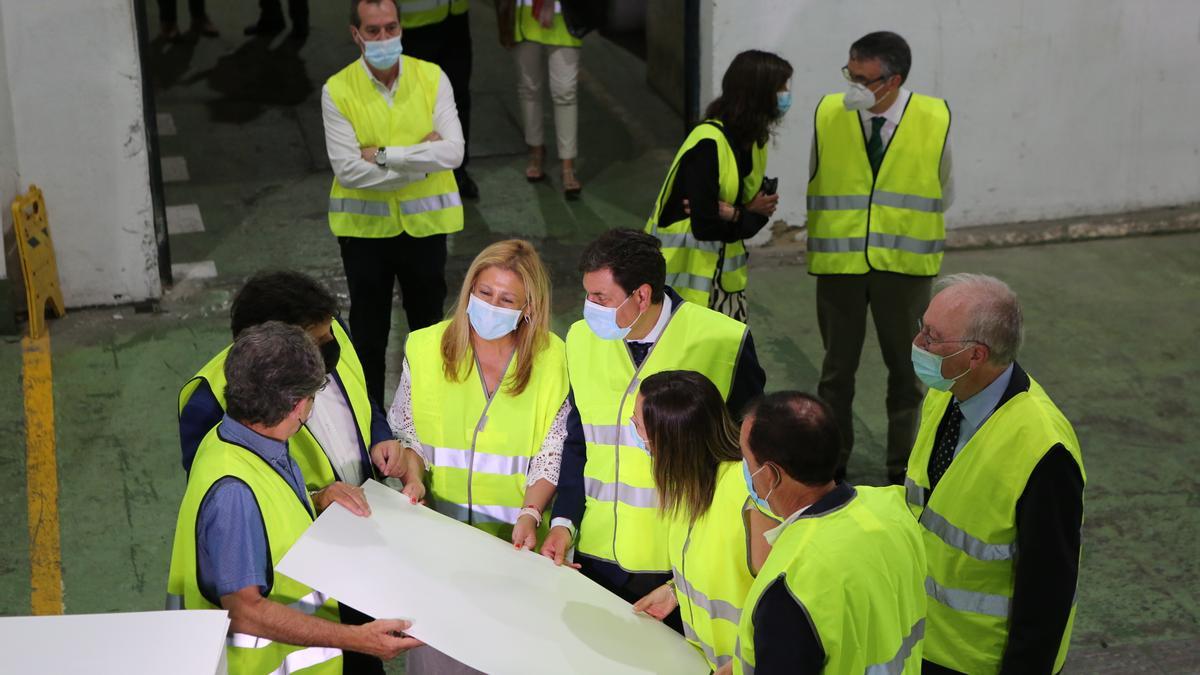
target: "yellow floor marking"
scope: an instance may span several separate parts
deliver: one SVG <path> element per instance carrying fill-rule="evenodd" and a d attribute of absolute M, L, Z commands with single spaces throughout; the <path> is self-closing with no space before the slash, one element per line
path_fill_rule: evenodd
<path fill-rule="evenodd" d="M 50 342 L 48 332 L 37 338 L 23 337 L 23 381 L 27 438 L 27 492 L 31 571 L 31 605 L 33 615 L 63 614 L 63 596 L 58 504 L 58 484 L 55 441 Z"/>

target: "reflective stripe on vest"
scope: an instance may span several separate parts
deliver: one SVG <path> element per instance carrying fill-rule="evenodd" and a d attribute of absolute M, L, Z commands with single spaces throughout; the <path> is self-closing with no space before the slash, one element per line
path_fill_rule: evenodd
<path fill-rule="evenodd" d="M 740 622 L 742 610 L 727 601 L 710 599 L 689 584 L 684 576 L 678 570 L 672 569 L 677 585 L 691 599 L 692 603 L 702 608 L 714 619 L 723 619 L 735 624 Z"/>
<path fill-rule="evenodd" d="M 1071 454 L 1085 480 L 1078 440 L 1069 423 L 1037 383 L 1029 377 L 1027 390 L 1017 392 L 995 411 L 964 446 L 933 492 L 929 492 L 927 469 L 938 427 L 953 394 L 931 390 L 922 405 L 921 421 L 905 481 L 905 499 L 922 528 L 929 570 L 924 584 L 929 600 L 924 658 L 960 672 L 985 673 L 998 671 L 1008 638 L 1017 544 L 1016 505 L 1035 467 L 1052 447 L 1062 446 Z M 1062 668 L 1069 646 L 1075 610 L 1074 602 L 1059 644 L 1054 673 Z"/>
<path fill-rule="evenodd" d="M 501 475 L 523 475 L 527 473 L 530 462 L 529 456 L 519 456 L 503 455 L 452 448 L 438 447 L 422 444 L 432 459 L 432 466 L 445 468 L 469 469 L 477 472 Z"/>
<path fill-rule="evenodd" d="M 440 170 L 394 189 L 365 189 L 346 187 L 335 177 L 330 188 L 328 217 L 331 230 L 335 235 L 365 238 L 386 238 L 405 233 L 416 238 L 459 231 L 463 225 L 462 203 L 452 171 Z M 339 112 L 351 123 L 360 144 L 381 147 L 408 146 L 418 142 L 432 130 L 437 94 L 443 76 L 437 65 L 402 55 L 401 72 L 391 103 L 379 92 L 361 59 L 351 63 L 328 80 L 326 87 Z M 432 13 L 444 18 L 447 12 L 434 9 Z"/>
<path fill-rule="evenodd" d="M 622 445 L 632 447 L 637 446 L 636 430 L 630 426 L 605 425 L 595 424 L 583 424 L 584 439 L 588 443 L 604 445 Z"/>
<path fill-rule="evenodd" d="M 866 156 L 864 135 L 859 112 L 844 110 L 842 93 L 824 97 L 818 106 L 815 124 L 817 170 L 808 185 L 808 267 L 811 274 L 863 274 L 873 269 L 917 276 L 934 276 L 939 272 L 944 246 L 945 229 L 940 167 L 950 121 L 949 109 L 942 100 L 913 93 L 885 153 L 877 175 L 873 173 Z"/>
<path fill-rule="evenodd" d="M 624 483 L 607 483 L 591 477 L 585 477 L 585 494 L 600 502 L 620 502 L 634 507 L 645 508 L 657 508 L 659 503 L 656 489 L 635 487 Z"/>
<path fill-rule="evenodd" d="M 909 634 L 905 637 L 897 654 L 888 662 L 869 666 L 865 671 L 866 675 L 901 675 L 904 671 L 904 666 L 916 645 L 923 640 L 924 634 L 925 619 L 923 617 L 914 624 Z"/>
<path fill-rule="evenodd" d="M 671 223 L 660 223 L 666 201 L 674 189 L 677 171 L 684 156 L 703 140 L 715 143 L 718 166 L 718 195 L 720 200 L 730 204 L 739 205 L 752 198 L 761 185 L 767 159 L 766 146 L 754 145 L 752 152 L 752 167 L 746 178 L 740 180 L 736 157 L 719 121 L 706 120 L 691 131 L 674 158 L 644 231 L 660 239 L 667 266 L 667 282 L 686 300 L 707 306 L 715 277 L 720 268 L 720 286 L 727 292 L 739 292 L 745 290 L 748 278 L 747 255 L 743 242 L 700 241 L 694 236 L 690 216 Z"/>
<path fill-rule="evenodd" d="M 342 653 L 340 649 L 328 647 L 307 647 L 287 654 L 281 666 L 267 675 L 288 675 L 332 660 L 341 657 Z"/>

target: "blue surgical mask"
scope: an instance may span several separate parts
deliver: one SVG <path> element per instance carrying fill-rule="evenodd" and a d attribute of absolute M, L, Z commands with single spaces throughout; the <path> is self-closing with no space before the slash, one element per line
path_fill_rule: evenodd
<path fill-rule="evenodd" d="M 379 70 L 388 70 L 397 63 L 403 51 L 401 37 L 397 36 L 389 39 L 373 41 L 363 41 L 364 57 L 371 66 Z"/>
<path fill-rule="evenodd" d="M 468 304 L 467 313 L 472 327 L 480 338 L 487 340 L 494 340 L 509 334 L 515 330 L 522 315 L 521 310 L 498 307 L 488 303 L 471 294 Z"/>
<path fill-rule="evenodd" d="M 788 91 L 777 92 L 777 105 L 780 116 L 786 114 L 792 105 L 792 92 Z"/>
<path fill-rule="evenodd" d="M 760 465 L 760 468 L 753 474 L 749 473 L 748 465 L 743 459 L 743 471 L 746 484 L 751 498 L 765 514 L 774 516 L 774 512 L 771 509 L 767 500 L 773 492 L 775 488 L 773 487 L 765 497 L 760 497 L 757 493 L 753 483 L 753 478 L 767 466 L 766 464 Z"/>
<path fill-rule="evenodd" d="M 599 337 L 606 340 L 615 340 L 624 339 L 628 334 L 633 326 L 641 316 L 641 314 L 627 327 L 619 327 L 616 316 L 619 309 L 633 296 L 631 295 L 617 307 L 613 308 L 606 307 L 585 299 L 583 314 L 585 320 L 591 330 Z"/>
<path fill-rule="evenodd" d="M 914 342 L 911 352 L 911 358 L 915 373 L 922 382 L 932 389 L 943 391 L 949 391 L 957 380 L 963 377 L 971 370 L 969 366 L 964 372 L 953 378 L 945 378 L 942 374 L 941 369 L 943 360 L 957 355 L 970 348 L 969 344 L 959 351 L 944 357 L 929 352 L 919 347 Z"/>
<path fill-rule="evenodd" d="M 630 434 L 636 447 L 649 454 L 648 445 L 645 439 L 641 437 L 640 433 L 638 432 L 636 424 L 631 421 L 629 425 Z"/>

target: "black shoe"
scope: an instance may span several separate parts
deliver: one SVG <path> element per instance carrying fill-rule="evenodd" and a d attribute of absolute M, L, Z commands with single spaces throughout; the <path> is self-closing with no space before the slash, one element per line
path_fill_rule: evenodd
<path fill-rule="evenodd" d="M 459 169 L 454 172 L 461 198 L 474 200 L 479 199 L 479 189 L 476 183 L 464 169 Z"/>
<path fill-rule="evenodd" d="M 276 35 L 283 31 L 286 26 L 281 22 L 268 21 L 261 19 L 259 21 L 245 28 L 243 34 L 247 36 L 271 36 Z"/>

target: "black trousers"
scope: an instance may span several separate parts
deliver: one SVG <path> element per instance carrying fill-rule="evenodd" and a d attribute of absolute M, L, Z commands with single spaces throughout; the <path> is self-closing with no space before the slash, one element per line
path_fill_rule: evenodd
<path fill-rule="evenodd" d="M 309 13 L 308 0 L 288 0 L 288 14 L 291 19 L 293 28 L 308 28 L 309 22 Z M 260 21 L 269 24 L 283 24 L 283 16 L 281 0 L 260 0 Z"/>
<path fill-rule="evenodd" d="M 473 56 L 469 19 L 469 15 L 465 13 L 461 15 L 450 15 L 442 22 L 421 27 L 404 29 L 402 39 L 405 54 L 423 60 L 437 64 L 446 74 L 452 87 L 465 141 L 464 156 L 460 170 L 467 167 L 470 154 L 470 121 L 471 105 L 470 84 Z"/>
<path fill-rule="evenodd" d="M 158 0 L 159 15 L 160 23 L 167 24 L 173 24 L 177 23 L 178 16 L 177 9 L 177 0 Z M 206 18 L 205 0 L 188 0 L 189 15 L 194 20 Z"/>
<path fill-rule="evenodd" d="M 402 234 L 394 237 L 380 239 L 349 237 L 338 237 L 350 298 L 349 324 L 354 345 L 364 369 L 368 394 L 381 406 L 386 408 L 384 395 L 387 349 L 392 317 L 393 293 L 396 283 L 400 285 L 401 297 L 410 332 L 442 321 L 446 296 L 445 267 L 447 256 L 447 234 L 417 238 Z"/>
<path fill-rule="evenodd" d="M 866 334 L 868 310 L 872 316 L 883 358 L 888 372 L 886 402 L 888 425 L 886 448 L 886 464 L 889 480 L 902 480 L 919 424 L 920 407 L 925 389 L 916 376 L 911 361 L 911 343 L 917 332 L 917 324 L 930 300 L 932 279 L 877 271 L 861 275 L 822 275 L 817 277 L 816 292 L 818 323 L 825 351 L 817 394 L 833 408 L 841 439 L 840 471 L 844 471 L 853 449 L 854 437 L 852 408 L 855 392 L 855 378 Z"/>
<path fill-rule="evenodd" d="M 362 653 L 343 650 L 343 675 L 386 675 L 381 658 Z M 371 622 L 373 618 L 350 607 L 339 603 L 340 622 L 345 625 L 364 625 Z"/>

